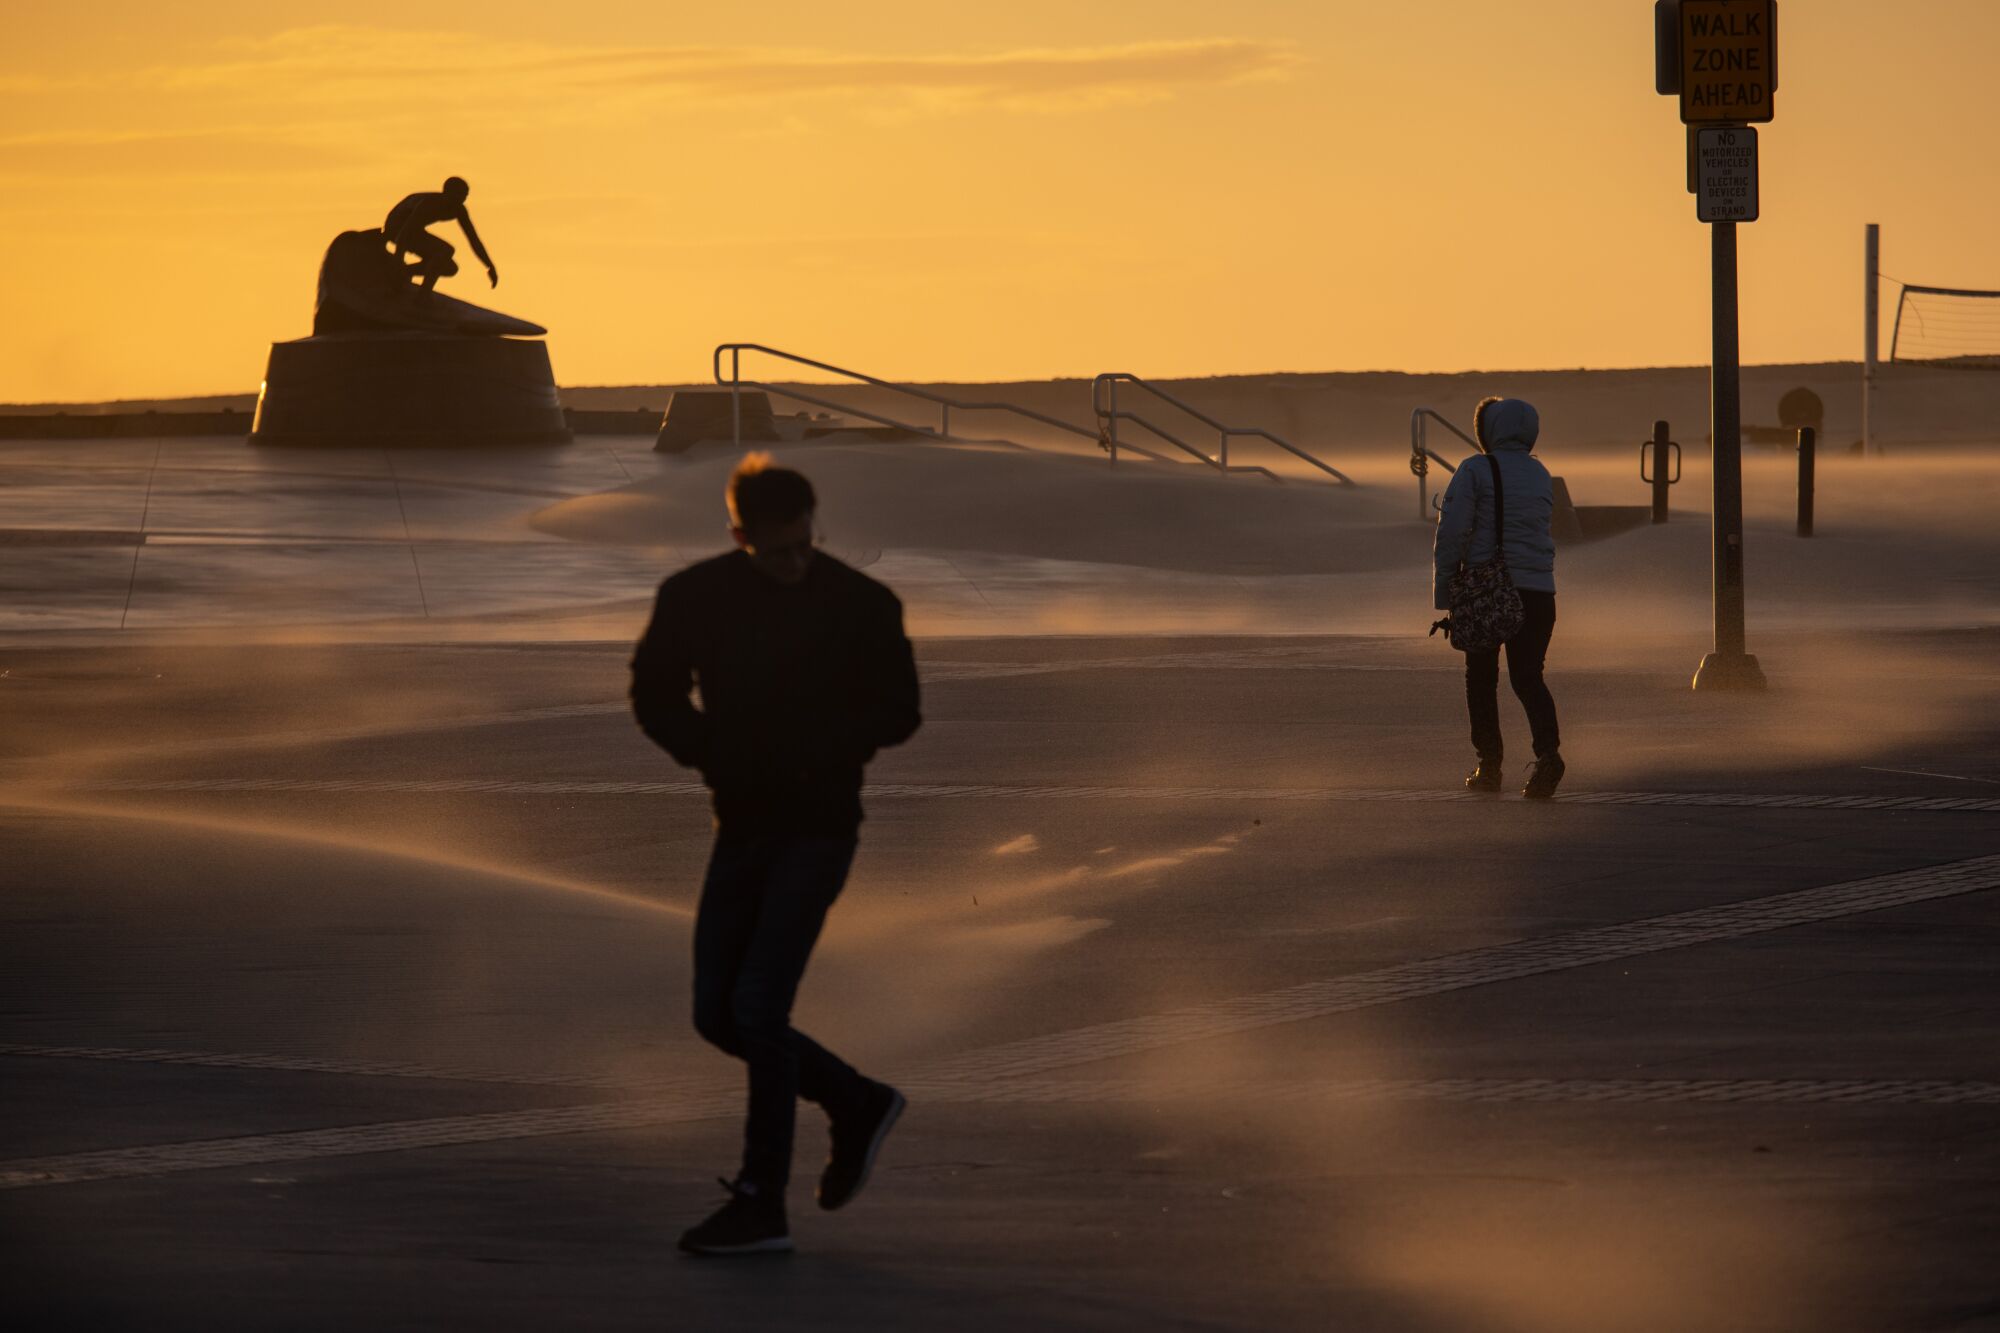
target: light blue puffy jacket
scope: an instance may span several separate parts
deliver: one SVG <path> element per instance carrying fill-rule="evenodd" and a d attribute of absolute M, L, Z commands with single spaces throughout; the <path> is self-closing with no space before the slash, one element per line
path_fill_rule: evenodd
<path fill-rule="evenodd" d="M 1539 434 L 1538 416 L 1528 403 L 1509 399 L 1488 407 L 1485 425 L 1489 455 L 1473 455 L 1460 464 L 1445 492 L 1434 544 L 1434 606 L 1448 610 L 1447 588 L 1459 563 L 1482 564 L 1494 559 L 1494 500 L 1491 458 L 1498 462 L 1504 494 L 1505 519 L 1504 552 L 1512 582 L 1519 589 L 1554 592 L 1553 488 L 1549 472 L 1530 452 Z"/>

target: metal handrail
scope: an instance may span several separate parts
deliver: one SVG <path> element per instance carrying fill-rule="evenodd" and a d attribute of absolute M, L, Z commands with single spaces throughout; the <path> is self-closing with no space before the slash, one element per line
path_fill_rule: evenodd
<path fill-rule="evenodd" d="M 1130 452 L 1142 452 L 1129 443 L 1122 444 L 1115 438 L 1116 420 L 1128 420 L 1146 428 L 1156 436 L 1205 465 L 1225 473 L 1257 473 L 1274 482 L 1281 483 L 1283 479 L 1267 468 L 1258 466 L 1232 465 L 1209 455 L 1166 429 L 1136 414 L 1119 412 L 1115 417 L 1107 415 L 1105 432 L 1101 438 L 1104 447 L 1114 463 L 1120 446 Z"/>
<path fill-rule="evenodd" d="M 1417 480 L 1419 518 L 1428 520 L 1432 514 L 1427 492 L 1428 463 L 1434 460 L 1449 473 L 1456 473 L 1456 465 L 1428 447 L 1428 422 L 1435 421 L 1476 450 L 1478 445 L 1476 440 L 1434 409 L 1418 407 L 1411 415 L 1411 448 L 1410 467 Z"/>
<path fill-rule="evenodd" d="M 998 401 L 975 401 L 955 398 L 898 383 L 758 343 L 724 343 L 713 349 L 712 366 L 715 382 L 731 390 L 732 443 L 741 447 L 741 389 L 757 389 L 788 399 L 834 410 L 879 424 L 946 442 L 1002 445 L 1018 449 L 1026 448 L 1015 441 L 966 437 L 951 433 L 951 412 L 1006 412 L 1100 444 L 1099 434 L 1017 404 Z M 741 379 L 741 357 L 744 352 L 758 353 L 936 405 L 941 410 L 937 427 L 920 426 L 814 396 L 769 382 Z M 731 357 L 726 378 L 721 360 L 725 351 Z"/>
<path fill-rule="evenodd" d="M 1222 473 L 1256 472 L 1278 482 L 1283 479 L 1265 467 L 1230 464 L 1229 445 L 1233 438 L 1256 438 L 1272 443 L 1335 479 L 1341 485 L 1352 487 L 1357 484 L 1343 473 L 1267 429 L 1230 427 L 1154 384 L 1128 372 L 1108 372 L 1097 375 L 1092 382 L 1092 408 L 1100 424 L 1100 441 L 1115 463 L 1119 448 L 1142 453 L 1147 452 L 1118 439 L 1117 422 L 1129 420 Z M 1122 382 L 1144 391 L 1218 432 L 1218 453 L 1213 457 L 1136 413 L 1120 410 L 1117 399 L 1118 387 Z"/>

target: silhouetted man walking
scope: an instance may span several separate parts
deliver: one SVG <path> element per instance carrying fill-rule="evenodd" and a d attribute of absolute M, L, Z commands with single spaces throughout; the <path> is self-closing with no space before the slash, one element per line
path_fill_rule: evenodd
<path fill-rule="evenodd" d="M 410 269 L 412 276 L 420 276 L 423 289 L 431 290 L 439 278 L 460 272 L 454 258 L 455 248 L 448 242 L 426 230 L 431 226 L 455 220 L 477 257 L 486 267 L 490 286 L 497 287 L 497 269 L 483 245 L 464 202 L 469 195 L 469 183 L 455 175 L 445 180 L 441 191 L 410 193 L 387 214 L 382 230 L 400 264 L 405 253 L 416 254 L 419 262 Z"/>
<path fill-rule="evenodd" d="M 827 912 L 841 890 L 857 845 L 863 767 L 878 748 L 906 741 L 920 725 L 918 681 L 899 601 L 886 587 L 815 548 L 813 488 L 804 476 L 752 454 L 730 478 L 727 497 L 736 551 L 691 566 L 666 580 L 632 662 L 632 702 L 641 729 L 680 763 L 699 770 L 712 794 L 717 834 L 701 894 L 695 930 L 694 1022 L 703 1037 L 748 1065 L 749 1102 L 742 1167 L 721 1210 L 681 1236 L 681 1249 L 702 1255 L 791 1250 L 784 1204 L 799 1096 L 820 1105 L 831 1118 L 832 1152 L 816 1194 L 822 1209 L 838 1209 L 857 1195 L 906 1101 L 893 1087 L 868 1079 L 789 1024 L 794 997 Z M 689 699 L 698 684 L 701 708 Z"/>

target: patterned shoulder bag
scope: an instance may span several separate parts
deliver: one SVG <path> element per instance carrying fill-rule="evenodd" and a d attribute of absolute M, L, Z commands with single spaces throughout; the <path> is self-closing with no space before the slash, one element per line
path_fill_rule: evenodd
<path fill-rule="evenodd" d="M 1433 624 L 1431 633 L 1443 628 L 1452 647 L 1465 653 L 1496 649 L 1520 632 L 1525 620 L 1524 606 L 1507 569 L 1504 552 L 1504 495 L 1498 461 L 1489 453 L 1485 458 L 1491 468 L 1494 488 L 1495 557 L 1484 565 L 1468 566 L 1462 559 L 1448 584 L 1448 617 Z"/>

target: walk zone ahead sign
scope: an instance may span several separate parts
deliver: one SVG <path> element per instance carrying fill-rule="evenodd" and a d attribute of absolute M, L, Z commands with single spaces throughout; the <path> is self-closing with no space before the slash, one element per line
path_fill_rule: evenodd
<path fill-rule="evenodd" d="M 1679 0 L 1679 86 L 1682 122 L 1692 125 L 1716 123 L 1763 123 L 1773 121 L 1776 80 L 1776 0 Z"/>

